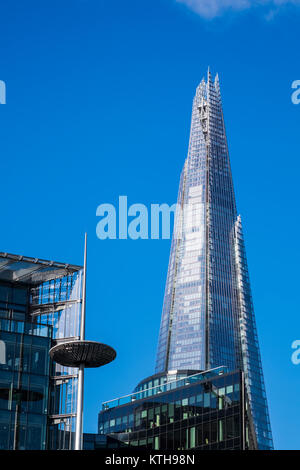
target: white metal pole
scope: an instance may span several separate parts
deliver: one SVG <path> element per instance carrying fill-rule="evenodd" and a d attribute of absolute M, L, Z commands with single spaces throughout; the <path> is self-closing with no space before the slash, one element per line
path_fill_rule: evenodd
<path fill-rule="evenodd" d="M 78 372 L 78 379 L 77 402 L 76 427 L 75 436 L 75 450 L 82 450 L 82 441 L 83 419 L 83 408 L 84 386 L 84 364 L 80 364 Z M 82 306 L 81 311 L 80 334 L 80 340 L 84 342 L 85 336 L 85 321 L 86 299 L 86 273 L 87 251 L 87 233 L 85 233 L 84 258 L 83 278 L 82 291 Z"/>
<path fill-rule="evenodd" d="M 75 442 L 75 450 L 81 450 L 82 448 L 82 441 L 83 407 L 83 403 L 84 381 L 84 366 L 82 363 L 79 367 L 78 374 L 78 387 L 77 391 L 78 395 L 77 400 L 77 408 L 76 421 Z"/>
<path fill-rule="evenodd" d="M 85 233 L 84 254 L 84 259 L 83 276 L 82 297 L 82 310 L 81 314 L 80 335 L 80 340 L 84 341 L 85 337 L 85 320 L 86 300 L 86 281 L 87 261 L 87 233 Z"/>

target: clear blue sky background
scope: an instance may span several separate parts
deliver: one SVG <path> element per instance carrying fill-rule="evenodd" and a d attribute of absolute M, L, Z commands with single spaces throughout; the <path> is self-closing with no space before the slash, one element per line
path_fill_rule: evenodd
<path fill-rule="evenodd" d="M 299 144 L 300 106 L 291 104 L 291 82 L 300 78 L 299 61 L 299 37 L 300 7 L 282 7 L 272 20 L 266 19 L 263 7 L 225 14 L 213 20 L 205 19 L 174 0 L 42 0 L 12 0 L 0 3 L 0 78 L 7 83 L 7 104 L 0 106 L 1 185 L 1 218 L 0 251 L 81 264 L 84 233 L 87 229 L 89 238 L 88 269 L 88 301 L 87 338 L 112 344 L 118 351 L 117 361 L 100 369 L 86 372 L 84 431 L 95 432 L 101 402 L 130 392 L 139 380 L 153 373 L 170 244 L 168 240 L 121 240 L 101 241 L 96 238 L 96 206 L 106 202 L 117 204 L 119 195 L 127 195 L 129 203 L 175 203 L 180 173 L 187 151 L 192 100 L 195 88 L 209 66 L 220 73 L 225 116 L 238 208 L 243 218 L 252 286 L 275 444 L 276 448 L 299 449 L 300 397 L 300 367 L 291 363 L 291 341 L 300 338 L 299 311 Z"/>

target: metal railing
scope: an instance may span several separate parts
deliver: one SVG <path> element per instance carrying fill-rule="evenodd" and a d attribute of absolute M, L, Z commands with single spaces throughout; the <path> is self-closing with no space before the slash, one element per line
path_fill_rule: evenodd
<path fill-rule="evenodd" d="M 204 380 L 228 372 L 228 366 L 220 366 L 215 368 L 204 371 L 182 378 L 175 380 L 140 391 L 134 392 L 130 394 L 109 401 L 103 402 L 102 406 L 102 410 L 108 410 L 115 407 L 126 404 L 131 403 L 138 400 L 143 399 L 162 393 L 172 390 Z"/>

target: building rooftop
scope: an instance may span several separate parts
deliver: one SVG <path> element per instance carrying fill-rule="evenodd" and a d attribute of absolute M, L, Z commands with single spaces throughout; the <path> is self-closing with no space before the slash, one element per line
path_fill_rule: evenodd
<path fill-rule="evenodd" d="M 66 276 L 82 269 L 82 266 L 80 266 L 63 263 L 41 259 L 28 257 L 21 255 L 17 255 L 1 252 L 0 253 L 0 280 L 10 282 L 32 285 L 36 285 L 46 281 Z"/>

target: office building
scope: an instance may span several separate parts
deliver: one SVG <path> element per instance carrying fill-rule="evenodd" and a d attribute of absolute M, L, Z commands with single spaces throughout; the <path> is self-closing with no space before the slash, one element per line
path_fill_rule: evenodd
<path fill-rule="evenodd" d="M 0 252 L 0 449 L 19 450 L 70 449 L 74 448 L 74 438 L 76 414 L 76 402 L 78 375 L 78 368 L 64 367 L 50 360 L 49 353 L 51 346 L 70 340 L 78 339 L 81 314 L 82 282 L 82 267 Z"/>

